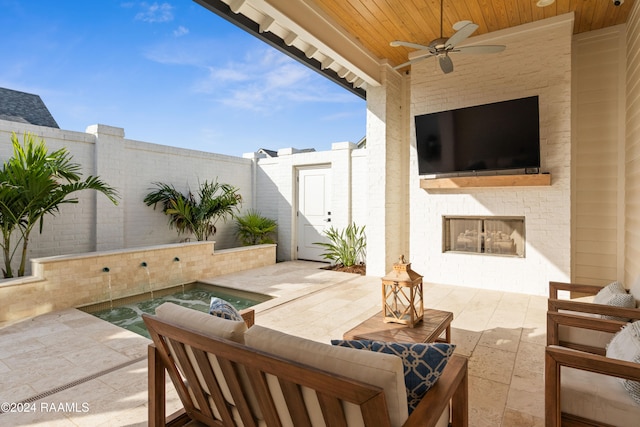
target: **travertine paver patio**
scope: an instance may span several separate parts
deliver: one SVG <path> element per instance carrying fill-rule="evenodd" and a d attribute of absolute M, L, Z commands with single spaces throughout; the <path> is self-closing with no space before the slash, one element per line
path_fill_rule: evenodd
<path fill-rule="evenodd" d="M 77 310 L 70 309 L 3 326 L 0 330 L 0 402 L 17 402 L 30 398 L 29 412 L 0 414 L 0 425 L 23 426 L 145 426 L 147 418 L 146 349 L 149 340 Z M 425 306 L 454 312 L 451 341 L 458 345 L 457 352 L 470 358 L 470 426 L 542 426 L 544 410 L 543 375 L 546 314 L 546 298 L 542 297 L 443 285 L 425 284 Z M 302 262 L 285 262 L 264 268 L 213 278 L 211 283 L 270 294 L 278 297 L 256 307 L 256 320 L 259 324 L 322 342 L 341 337 L 343 332 L 380 310 L 380 279 L 322 270 L 320 263 Z M 180 406 L 176 396 L 170 392 L 168 406 L 172 411 Z"/>

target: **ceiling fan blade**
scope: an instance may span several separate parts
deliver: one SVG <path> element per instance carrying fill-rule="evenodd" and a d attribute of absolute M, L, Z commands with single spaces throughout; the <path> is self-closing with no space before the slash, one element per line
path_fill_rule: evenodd
<path fill-rule="evenodd" d="M 472 21 L 466 20 L 461 20 L 463 21 L 459 21 L 453 24 L 452 29 L 453 27 L 454 31 L 458 31 L 459 30 L 465 26 L 470 23 L 472 23 Z"/>
<path fill-rule="evenodd" d="M 470 36 L 478 27 L 478 25 L 474 23 L 468 23 L 459 30 L 453 35 L 445 42 L 445 46 L 448 48 L 455 46 Z"/>
<path fill-rule="evenodd" d="M 445 74 L 451 73 L 453 70 L 453 63 L 451 59 L 448 55 L 442 55 L 438 56 L 440 66 L 442 70 Z"/>
<path fill-rule="evenodd" d="M 417 58 L 411 59 L 411 60 L 394 67 L 392 68 L 395 70 L 397 70 L 405 67 L 412 64 L 420 61 L 427 58 L 434 56 L 435 55 L 429 54 L 427 55 L 421 56 Z"/>
<path fill-rule="evenodd" d="M 470 54 L 478 54 L 493 53 L 497 53 L 505 50 L 506 46 L 502 45 L 480 45 L 476 46 L 465 46 L 459 47 L 454 49 L 455 52 Z"/>
<path fill-rule="evenodd" d="M 432 56 L 438 54 L 437 50 L 432 48 L 431 48 L 427 51 L 423 51 L 425 50 L 410 52 L 408 55 L 408 59 L 411 60 L 419 59 L 425 57 Z"/>
<path fill-rule="evenodd" d="M 390 46 L 395 47 L 403 46 L 406 47 L 423 50 L 427 50 L 430 48 L 427 46 L 409 42 L 401 41 L 392 41 L 391 43 L 390 41 Z"/>

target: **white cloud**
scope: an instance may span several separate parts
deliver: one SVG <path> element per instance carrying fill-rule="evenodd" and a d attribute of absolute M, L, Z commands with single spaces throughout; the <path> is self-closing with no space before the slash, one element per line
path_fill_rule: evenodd
<path fill-rule="evenodd" d="M 135 15 L 135 19 L 150 23 L 167 22 L 173 20 L 173 8 L 170 4 L 165 2 L 160 4 L 156 2 L 150 4 L 145 2 L 141 2 L 140 6 L 143 10 Z"/>
<path fill-rule="evenodd" d="M 176 30 L 173 31 L 173 35 L 176 37 L 180 37 L 185 35 L 189 33 L 189 29 L 183 26 L 179 26 Z"/>
<path fill-rule="evenodd" d="M 301 103 L 353 103 L 354 97 L 327 80 L 319 76 L 312 70 L 272 48 L 257 44 L 250 47 L 233 39 L 200 39 L 196 37 L 183 38 L 178 37 L 149 47 L 144 54 L 147 59 L 161 64 L 191 67 L 200 76 L 191 85 L 191 90 L 196 93 L 214 97 L 215 102 L 227 107 L 261 113 L 267 115 L 292 106 L 298 108 Z"/>
<path fill-rule="evenodd" d="M 272 49 L 261 49 L 247 54 L 243 60 L 230 62 L 223 67 L 209 66 L 209 75 L 194 86 L 194 91 L 215 94 L 219 102 L 228 106 L 268 114 L 292 105 L 307 102 L 347 102 L 352 99 L 346 95 L 340 95 L 330 82 L 316 79 L 313 71 Z"/>

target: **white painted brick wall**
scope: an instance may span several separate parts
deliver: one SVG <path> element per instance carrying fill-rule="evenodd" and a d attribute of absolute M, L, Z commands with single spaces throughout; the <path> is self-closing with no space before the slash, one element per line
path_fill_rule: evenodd
<path fill-rule="evenodd" d="M 355 146 L 350 143 L 334 143 L 331 151 L 317 152 L 297 152 L 293 150 L 280 150 L 277 158 L 258 158 L 256 185 L 256 207 L 263 215 L 278 220 L 278 237 L 277 260 L 291 260 L 296 258 L 297 235 L 296 231 L 297 189 L 296 182 L 297 170 L 301 168 L 323 166 L 331 168 L 332 174 L 332 225 L 337 228 L 343 228 L 356 218 L 360 221 L 358 225 L 364 225 L 367 202 L 366 194 L 363 190 L 366 186 L 366 162 L 367 150 L 354 150 Z M 353 191 L 356 183 L 364 186 L 357 189 L 357 193 Z M 350 192 L 348 182 L 352 182 Z"/>
<path fill-rule="evenodd" d="M 364 150 L 354 150 L 352 153 L 352 174 L 351 178 L 352 196 L 352 208 L 351 206 L 352 219 L 359 227 L 367 224 L 368 202 L 367 193 L 369 186 L 367 168 L 367 149 Z"/>
<path fill-rule="evenodd" d="M 539 95 L 542 171 L 552 173 L 552 187 L 484 188 L 432 193 L 420 189 L 415 148 L 415 132 L 413 119 L 411 125 L 411 260 L 413 269 L 423 275 L 425 282 L 440 283 L 545 295 L 549 280 L 568 280 L 570 276 L 570 203 L 571 121 L 571 62 L 572 18 L 564 16 L 539 24 L 531 24 L 470 39 L 475 44 L 506 44 L 506 52 L 494 55 L 452 55 L 455 67 L 454 73 L 443 75 L 430 59 L 413 65 L 411 80 L 411 116 L 535 95 Z M 478 215 L 525 216 L 526 257 L 522 259 L 442 252 L 442 218 L 446 215 Z"/>
<path fill-rule="evenodd" d="M 43 234 L 38 233 L 40 227 L 36 226 L 30 236 L 28 251 L 29 258 L 60 254 L 66 254 L 79 253 L 94 250 L 95 244 L 95 237 L 93 232 L 95 216 L 95 195 L 90 192 L 77 192 L 78 203 L 63 205 L 55 216 L 49 216 L 44 220 Z M 69 132 L 58 129 L 0 120 L 0 163 L 12 156 L 11 133 L 15 132 L 22 144 L 24 132 L 30 132 L 38 138 L 44 138 L 50 152 L 65 147 L 73 154 L 73 161 L 82 165 L 81 171 L 84 177 L 95 173 L 93 158 L 93 137 L 82 132 Z M 19 252 L 14 260 L 13 267 L 17 269 Z M 27 263 L 27 271 L 31 267 Z"/>
<path fill-rule="evenodd" d="M 367 172 L 369 180 L 368 188 L 367 243 L 367 274 L 381 276 L 388 272 L 401 254 L 407 255 L 408 245 L 406 224 L 408 220 L 407 209 L 407 189 L 406 180 L 409 149 L 404 131 L 406 128 L 405 115 L 402 109 L 404 102 L 404 90 L 402 77 L 387 66 L 382 65 L 383 84 L 379 87 L 368 87 L 367 92 L 367 147 L 368 153 Z"/>
<path fill-rule="evenodd" d="M 168 227 L 167 217 L 143 203 L 144 196 L 153 188 L 152 182 L 172 183 L 180 191 L 197 190 L 199 182 L 216 180 L 233 185 L 241 189 L 243 200 L 242 211 L 251 208 L 253 200 L 251 174 L 252 162 L 248 159 L 170 147 L 124 139 L 124 131 L 120 128 L 102 125 L 89 126 L 86 133 L 58 129 L 0 120 L 0 161 L 5 162 L 12 154 L 11 133 L 16 132 L 21 142 L 23 132 L 30 132 L 44 139 L 50 152 L 65 146 L 73 156 L 73 161 L 80 164 L 83 177 L 97 175 L 108 184 L 116 188 L 120 195 L 119 205 L 115 208 L 105 196 L 88 191 L 77 193 L 79 204 L 62 205 L 58 215 L 46 217 L 42 235 L 36 230 L 32 233 L 28 253 L 29 258 L 33 258 L 154 245 L 177 242 L 185 238 Z M 214 238 L 217 250 L 236 246 L 234 221 L 216 223 L 218 230 Z M 17 268 L 18 258 L 13 265 Z"/>
<path fill-rule="evenodd" d="M 231 184 L 239 189 L 243 200 L 240 212 L 252 208 L 251 161 L 247 159 L 153 144 L 139 141 L 125 140 L 125 159 L 123 169 L 132 175 L 126 180 L 125 189 L 127 200 L 131 200 L 124 209 L 125 237 L 125 248 L 140 245 L 153 245 L 179 241 L 187 237 L 168 227 L 167 217 L 160 212 L 159 207 L 155 210 L 143 203 L 144 197 L 155 188 L 154 182 L 172 183 L 178 190 L 184 193 L 190 190 L 196 192 L 201 184 L 205 181 Z M 230 219 L 227 223 L 220 221 L 216 224 L 217 232 L 210 240 L 216 241 L 216 248 L 221 249 L 236 246 L 234 221 Z"/>

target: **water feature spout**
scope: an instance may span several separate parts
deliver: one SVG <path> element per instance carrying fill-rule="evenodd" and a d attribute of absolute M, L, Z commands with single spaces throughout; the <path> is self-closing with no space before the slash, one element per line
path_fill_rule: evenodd
<path fill-rule="evenodd" d="M 110 308 L 113 309 L 113 298 L 112 293 L 111 276 L 109 267 L 105 267 L 101 270 L 105 273 L 107 273 L 108 289 L 109 300 L 110 304 Z"/>
<path fill-rule="evenodd" d="M 151 283 L 151 278 L 150 273 L 147 262 L 143 261 L 140 265 L 145 270 L 147 277 L 147 282 L 149 290 L 151 297 L 152 301 L 154 299 L 154 295 Z"/>
<path fill-rule="evenodd" d="M 182 263 L 180 262 L 180 258 L 176 256 L 173 260 L 176 263 L 178 263 L 179 272 L 178 283 L 180 283 L 182 286 L 182 291 L 184 295 L 185 289 L 184 281 L 182 277 L 183 276 L 182 271 Z"/>

